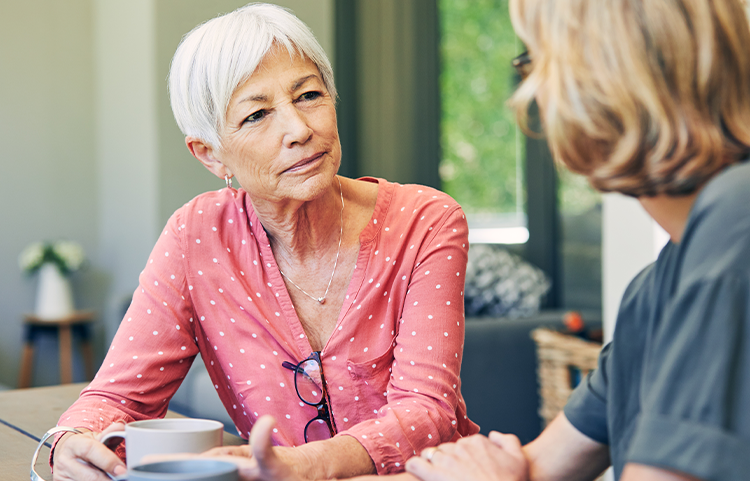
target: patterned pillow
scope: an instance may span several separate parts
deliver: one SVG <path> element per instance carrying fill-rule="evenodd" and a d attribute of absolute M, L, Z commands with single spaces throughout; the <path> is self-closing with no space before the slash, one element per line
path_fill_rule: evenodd
<path fill-rule="evenodd" d="M 544 297 L 551 287 L 551 283 L 543 271 L 504 249 L 500 246 L 481 244 L 473 244 L 469 251 L 465 290 L 465 316 L 485 316 L 518 318 L 532 315 L 538 312 Z"/>

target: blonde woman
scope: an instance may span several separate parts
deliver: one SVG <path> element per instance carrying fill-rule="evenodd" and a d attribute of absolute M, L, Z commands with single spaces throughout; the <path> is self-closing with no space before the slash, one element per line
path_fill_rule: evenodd
<path fill-rule="evenodd" d="M 427 449 L 407 464 L 407 471 L 421 479 L 592 480 L 611 463 L 615 479 L 624 481 L 749 479 L 750 467 L 750 188 L 750 34 L 744 4 L 738 0 L 510 0 L 514 28 L 529 50 L 515 61 L 525 78 L 511 102 L 522 122 L 530 102 L 538 102 L 547 139 L 556 159 L 573 171 L 585 175 L 598 190 L 634 196 L 672 238 L 654 262 L 631 282 L 622 300 L 613 341 L 603 349 L 598 367 L 575 390 L 565 409 L 537 439 L 522 449 L 512 437 L 492 433 L 489 439 L 477 436 Z"/>

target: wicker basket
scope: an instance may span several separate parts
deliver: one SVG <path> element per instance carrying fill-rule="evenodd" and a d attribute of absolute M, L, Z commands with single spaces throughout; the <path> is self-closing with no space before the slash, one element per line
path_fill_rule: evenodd
<path fill-rule="evenodd" d="M 532 331 L 531 335 L 537 345 L 538 367 L 538 374 L 541 402 L 539 413 L 546 427 L 563 408 L 574 387 L 576 377 L 582 378 L 591 370 L 596 368 L 599 353 L 602 347 L 599 343 L 592 342 L 544 328 L 539 328 Z"/>

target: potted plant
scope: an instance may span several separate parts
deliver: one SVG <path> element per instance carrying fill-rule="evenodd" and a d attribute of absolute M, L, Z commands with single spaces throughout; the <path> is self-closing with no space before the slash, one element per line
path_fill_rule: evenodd
<path fill-rule="evenodd" d="M 35 313 L 38 318 L 51 320 L 63 318 L 74 312 L 73 296 L 68 276 L 82 267 L 85 261 L 85 255 L 81 246 L 77 242 L 61 240 L 54 242 L 35 242 L 26 247 L 19 256 L 19 265 L 22 271 L 30 275 L 39 272 L 39 280 L 36 300 Z"/>

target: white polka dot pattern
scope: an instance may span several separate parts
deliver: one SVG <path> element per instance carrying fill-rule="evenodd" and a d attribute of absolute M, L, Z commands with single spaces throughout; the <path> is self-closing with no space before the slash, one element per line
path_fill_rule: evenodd
<path fill-rule="evenodd" d="M 303 427 L 317 410 L 298 401 L 292 372 L 280 366 L 283 361 L 299 362 L 312 351 L 278 271 L 266 235 L 243 189 L 234 198 L 224 189 L 197 197 L 174 213 L 140 276 L 140 285 L 103 365 L 87 392 L 64 415 L 67 425 L 91 426 L 92 422 L 83 422 L 84 410 L 101 409 L 103 421 L 93 421 L 92 429 L 101 430 L 115 420 L 129 421 L 159 416 L 189 367 L 191 359 L 200 352 L 214 380 L 222 379 L 214 387 L 240 432 L 246 437 L 256 419 L 265 413 L 276 416 L 278 431 L 273 434 L 274 444 L 291 446 L 304 444 Z M 403 471 L 403 464 L 415 451 L 479 431 L 468 419 L 457 386 L 463 340 L 463 281 L 467 256 L 467 227 L 461 208 L 446 195 L 429 188 L 380 182 L 378 198 L 372 219 L 360 236 L 361 249 L 339 320 L 322 355 L 333 415 L 339 430 L 357 438 L 373 456 L 380 475 Z M 111 402 L 101 407 L 102 392 Z"/>

